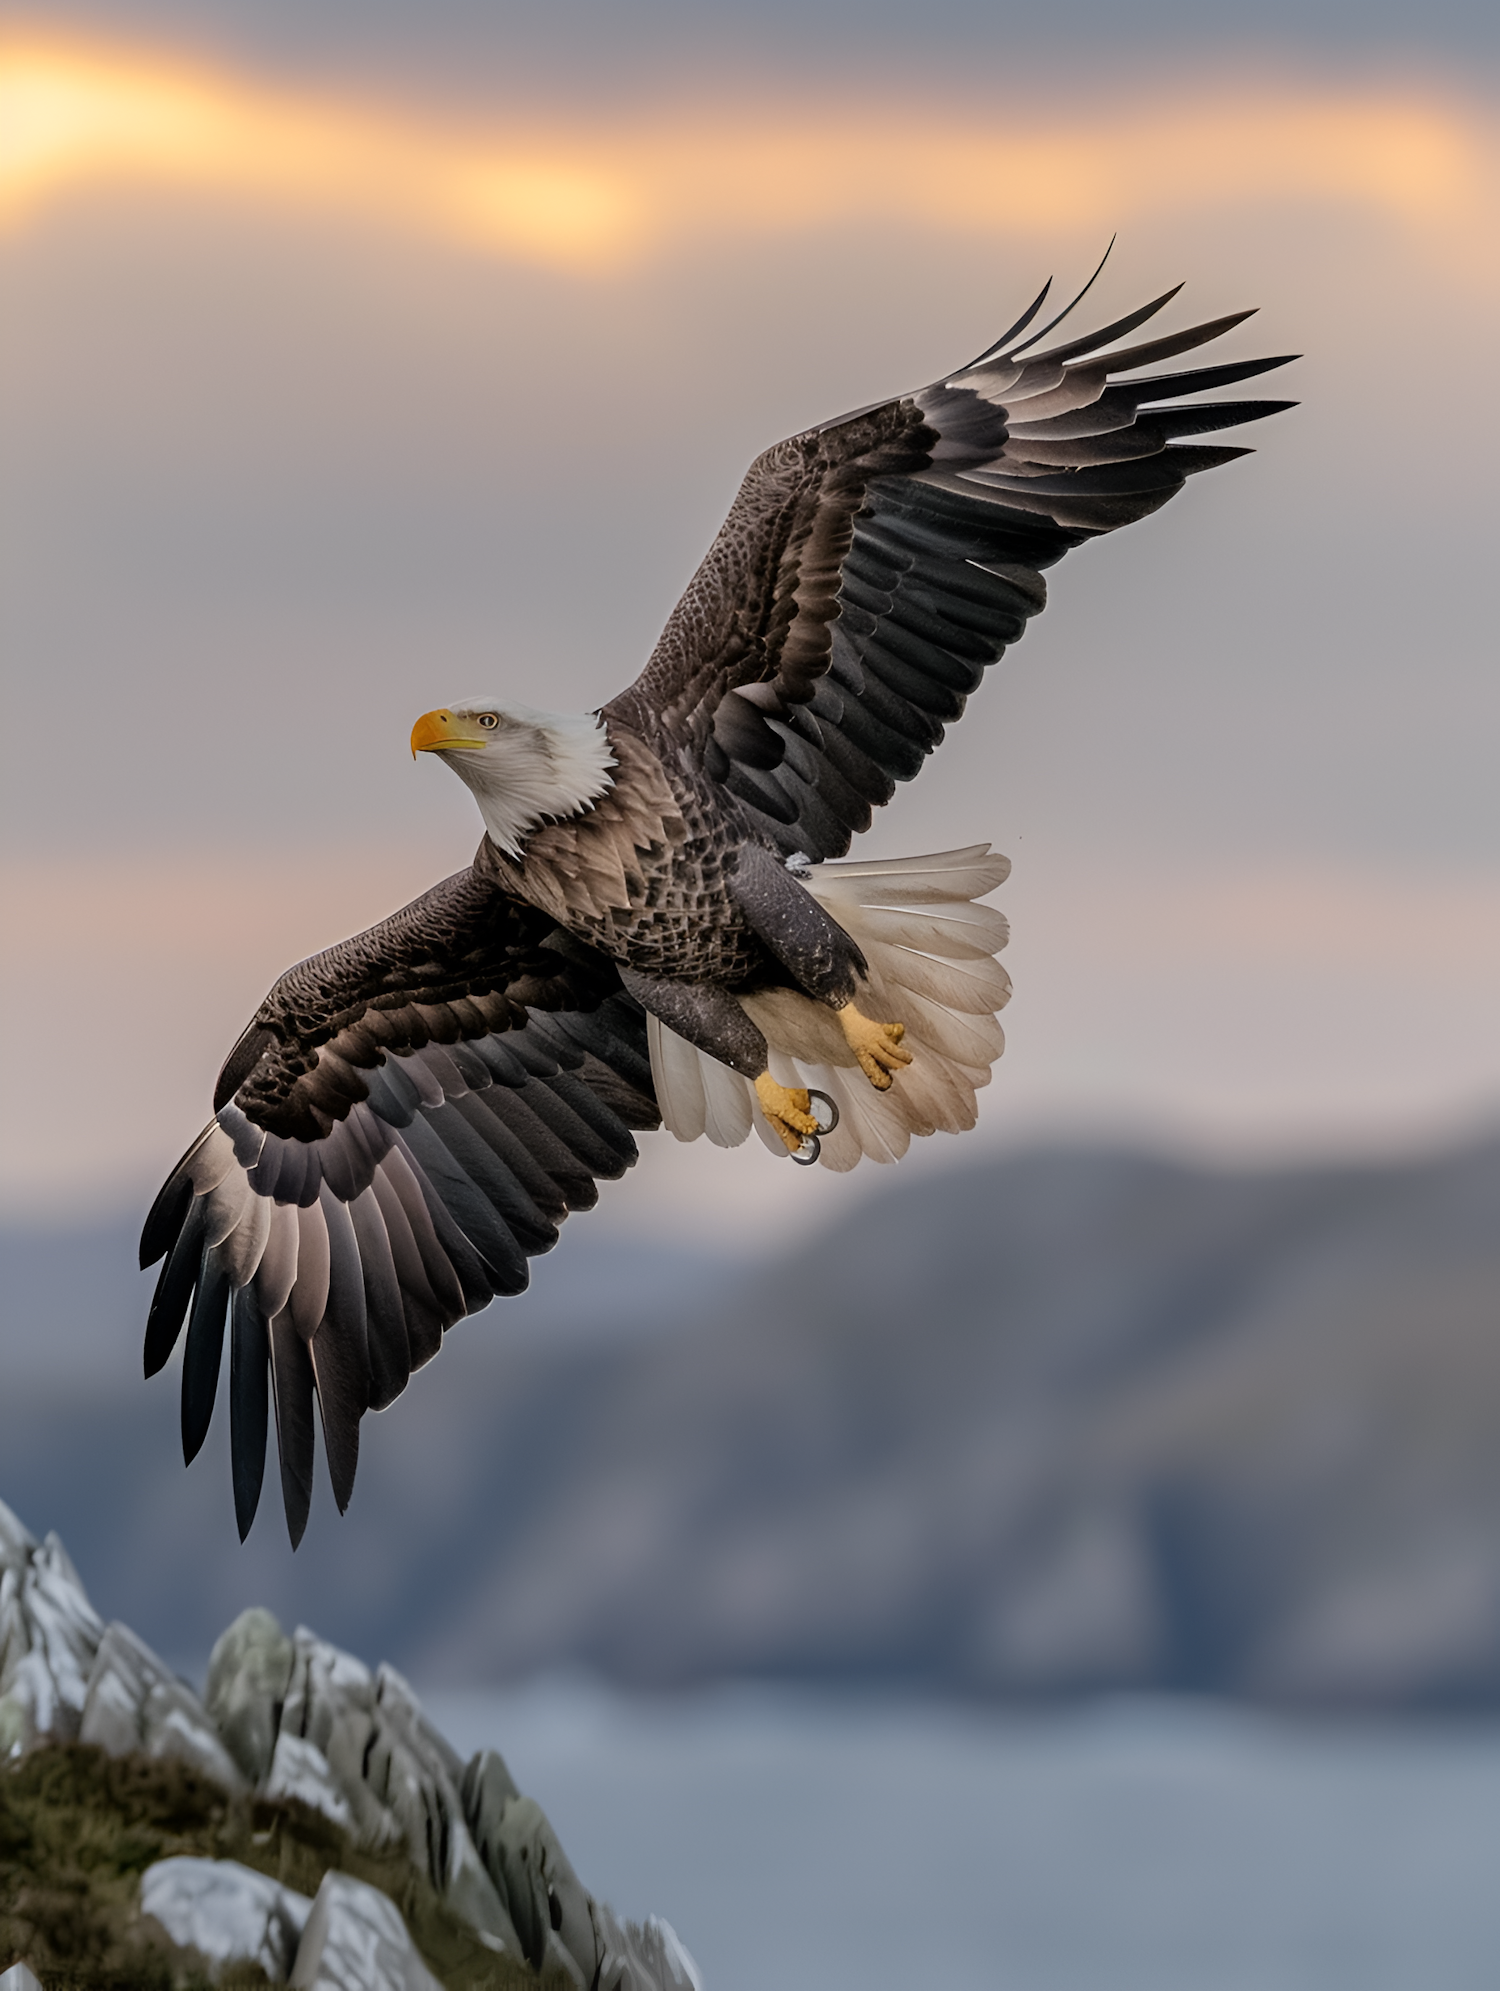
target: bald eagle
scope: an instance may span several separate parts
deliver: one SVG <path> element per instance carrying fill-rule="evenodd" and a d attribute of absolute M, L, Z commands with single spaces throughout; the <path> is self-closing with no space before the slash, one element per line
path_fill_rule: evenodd
<path fill-rule="evenodd" d="M 417 719 L 410 746 L 444 761 L 475 795 L 485 832 L 473 862 L 376 926 L 287 970 L 252 1018 L 219 1074 L 212 1120 L 169 1176 L 143 1228 L 142 1269 L 164 1259 L 145 1331 L 145 1373 L 160 1371 L 187 1322 L 181 1396 L 184 1457 L 192 1461 L 209 1427 L 229 1322 L 232 1479 L 241 1538 L 257 1510 L 273 1408 L 285 1512 L 294 1547 L 305 1528 L 313 1480 L 315 1399 L 339 1510 L 353 1491 L 362 1414 L 389 1406 L 457 1320 L 526 1287 L 529 1257 L 552 1248 L 562 1221 L 635 1161 L 637 1129 L 734 1145 L 755 1131 L 775 1153 L 840 1169 L 902 1155 L 912 1136 L 967 1128 L 1002 1043 L 1004 917 L 983 902 L 1009 868 L 987 845 L 893 862 L 839 862 L 899 782 L 915 777 L 986 671 L 1045 603 L 1043 572 L 1074 546 L 1157 510 L 1194 474 L 1247 452 L 1192 440 L 1293 406 L 1289 401 L 1187 400 L 1285 364 L 1283 357 L 1143 374 L 1237 326 L 1246 312 L 1106 353 L 1166 305 L 1174 290 L 1098 331 L 1036 351 L 1067 311 L 1033 333 L 1048 291 L 978 359 L 931 385 L 820 425 L 761 454 L 638 680 L 595 713 L 564 716 L 490 696 L 457 700 Z"/>

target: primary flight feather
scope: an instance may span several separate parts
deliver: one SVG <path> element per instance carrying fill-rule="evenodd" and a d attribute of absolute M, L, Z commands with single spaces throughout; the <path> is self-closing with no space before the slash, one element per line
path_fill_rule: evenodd
<path fill-rule="evenodd" d="M 1229 331 L 1247 312 L 1109 352 L 1174 297 L 1173 291 L 1092 334 L 1035 352 L 1046 294 L 980 359 L 937 383 L 782 441 L 758 458 L 638 681 L 594 714 L 559 715 L 490 696 L 453 702 L 418 719 L 410 745 L 444 760 L 473 792 L 486 830 L 473 864 L 370 930 L 290 969 L 271 990 L 223 1066 L 211 1121 L 161 1189 L 141 1237 L 142 1267 L 164 1259 L 146 1329 L 146 1374 L 163 1367 L 186 1322 L 181 1435 L 190 1461 L 208 1431 L 229 1324 L 232 1475 L 241 1536 L 254 1519 L 274 1412 L 287 1526 L 299 1541 L 311 1501 L 316 1403 L 337 1504 L 351 1497 L 363 1412 L 390 1404 L 456 1320 L 526 1286 L 528 1260 L 637 1157 L 632 1131 L 658 1127 L 732 1146 L 756 1130 L 774 1152 L 840 1169 L 901 1155 L 914 1135 L 967 1129 L 1002 1042 L 1004 919 L 983 901 L 1009 868 L 985 846 L 892 862 L 838 863 L 900 781 L 914 777 L 992 663 L 1045 604 L 1044 571 L 1075 545 L 1159 509 L 1191 475 L 1247 452 L 1191 440 L 1286 409 L 1289 401 L 1188 401 L 1286 363 L 1282 357 L 1142 374 Z"/>

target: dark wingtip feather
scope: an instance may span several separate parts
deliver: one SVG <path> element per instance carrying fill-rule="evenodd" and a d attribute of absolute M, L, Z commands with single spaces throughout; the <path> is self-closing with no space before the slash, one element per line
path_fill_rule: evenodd
<path fill-rule="evenodd" d="M 1067 306 L 1023 343 L 1010 348 L 1005 357 L 1013 357 L 1033 346 L 1067 317 L 1091 290 L 1108 261 L 1117 240 L 1117 235 L 1112 235 L 1099 264 L 1082 288 Z"/>
<path fill-rule="evenodd" d="M 1149 422 L 1153 405 L 1195 393 L 1205 393 L 1255 377 L 1289 364 L 1301 355 L 1280 355 L 1199 368 L 1172 375 L 1148 376 L 1131 382 L 1129 391 L 1135 395 L 1145 420 Z"/>
<path fill-rule="evenodd" d="M 1050 276 L 1035 299 L 1019 319 L 964 368 L 958 369 L 959 372 L 968 371 L 983 364 L 999 353 L 1033 321 L 1050 292 L 1053 280 Z"/>
<path fill-rule="evenodd" d="M 360 1272 L 364 1285 L 366 1353 L 371 1371 L 367 1407 L 378 1410 L 388 1407 L 404 1390 L 411 1371 L 411 1353 L 406 1331 L 405 1306 L 389 1234 L 375 1194 L 365 1194 L 348 1207 L 357 1240 Z"/>
<path fill-rule="evenodd" d="M 368 1398 L 368 1374 L 366 1366 L 344 1337 L 332 1331 L 327 1322 L 314 1336 L 310 1350 L 330 1481 L 340 1514 L 347 1511 L 358 1466 L 360 1420 Z"/>
<path fill-rule="evenodd" d="M 1257 315 L 1258 307 L 1249 307 L 1116 352 L 1099 354 L 1095 363 L 1106 368 L 1111 380 L 1140 368 L 1214 342 L 1247 321 L 1249 317 Z M 1056 349 L 1046 358 L 1055 358 L 1065 349 Z M 1167 295 L 1176 296 L 1176 290 Z"/>
<path fill-rule="evenodd" d="M 257 1510 L 263 1482 L 269 1422 L 269 1339 L 265 1321 L 255 1299 L 252 1285 L 238 1288 L 231 1302 L 230 1400 L 232 1480 L 237 1528 L 241 1542 L 247 1538 Z"/>
<path fill-rule="evenodd" d="M 1172 445 L 1161 453 L 1179 472 L 1188 475 L 1217 467 L 1256 452 L 1250 446 L 1242 445 L 1205 446 L 1201 445 Z"/>
<path fill-rule="evenodd" d="M 313 1487 L 314 1423 L 312 1405 L 314 1378 L 308 1349 L 285 1311 L 268 1324 L 272 1364 L 272 1399 L 275 1410 L 282 1494 L 291 1548 L 297 1549 L 306 1529 Z"/>
<path fill-rule="evenodd" d="M 283 1459 L 281 1466 L 281 1480 L 284 1508 L 290 1546 L 295 1553 L 304 1536 L 310 1511 L 311 1491 L 310 1481 L 305 1484 L 293 1474 Z"/>
<path fill-rule="evenodd" d="M 1215 403 L 1159 410 L 1142 420 L 1139 426 L 1170 439 L 1213 432 L 1263 419 L 1298 406 L 1296 400 L 1267 400 Z"/>
<path fill-rule="evenodd" d="M 1094 353 L 1113 340 L 1124 336 L 1161 312 L 1185 287 L 1179 284 L 1112 323 L 1033 356 L 1033 363 L 1061 363 Z M 1099 364 L 1109 359 L 1105 354 Z"/>
<path fill-rule="evenodd" d="M 143 1353 L 144 1375 L 148 1379 L 160 1372 L 169 1358 L 183 1326 L 200 1270 L 200 1249 L 205 1218 L 203 1199 L 197 1199 L 190 1207 L 159 1275 L 146 1324 Z"/>
<path fill-rule="evenodd" d="M 153 1203 L 144 1224 L 139 1245 L 139 1267 L 146 1271 L 169 1251 L 179 1235 L 193 1197 L 193 1181 L 178 1168 L 162 1186 Z"/>
<path fill-rule="evenodd" d="M 182 1375 L 181 1406 L 181 1432 L 185 1464 L 191 1464 L 205 1440 L 212 1417 L 222 1359 L 226 1312 L 230 1293 L 228 1278 L 214 1263 L 212 1252 L 206 1253 L 200 1269 L 186 1341 Z"/>
<path fill-rule="evenodd" d="M 196 1266 L 186 1254 L 168 1259 L 159 1276 L 146 1325 L 143 1353 L 144 1376 L 148 1380 L 160 1372 L 169 1358 L 182 1328 L 196 1277 Z"/>

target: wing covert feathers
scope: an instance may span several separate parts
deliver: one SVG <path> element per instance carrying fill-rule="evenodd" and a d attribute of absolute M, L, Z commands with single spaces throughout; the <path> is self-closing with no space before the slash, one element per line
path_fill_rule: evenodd
<path fill-rule="evenodd" d="M 1251 314 L 1238 313 L 1109 352 L 1172 301 L 1174 290 L 1093 332 L 1035 351 L 1080 299 L 1025 340 L 1041 297 L 997 346 L 951 377 L 779 443 L 758 458 L 638 682 L 605 709 L 733 795 L 752 830 L 787 855 L 840 858 L 901 781 L 912 779 L 992 664 L 1046 602 L 1043 573 L 1074 546 L 1160 509 L 1191 476 L 1244 454 L 1241 448 L 1183 440 L 1264 418 L 1294 404 L 1272 400 L 1194 401 L 1286 363 L 1278 357 L 1142 375 L 1227 333 Z"/>
<path fill-rule="evenodd" d="M 189 1461 L 203 1445 L 214 1407 L 228 1317 L 232 1482 L 242 1538 L 256 1513 L 273 1410 L 288 1527 L 295 1545 L 305 1526 L 313 1482 L 314 1402 L 338 1507 L 351 1497 L 362 1414 L 389 1405 L 458 1319 L 527 1283 L 527 1256 L 550 1249 L 568 1212 L 593 1205 L 599 1179 L 617 1179 L 636 1157 L 633 1131 L 658 1124 L 642 1015 L 607 961 L 557 934 L 552 921 L 463 873 L 376 928 L 293 969 L 277 984 L 231 1057 L 215 1117 L 164 1185 L 142 1233 L 142 1265 L 163 1259 L 147 1326 L 146 1373 L 161 1369 L 185 1327 L 181 1437 Z"/>

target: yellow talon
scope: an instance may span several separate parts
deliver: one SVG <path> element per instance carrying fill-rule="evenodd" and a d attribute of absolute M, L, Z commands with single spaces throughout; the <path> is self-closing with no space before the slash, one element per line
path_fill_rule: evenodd
<path fill-rule="evenodd" d="M 897 1071 L 912 1063 L 912 1054 L 900 1046 L 906 1030 L 901 1022 L 884 1023 L 865 1017 L 852 1001 L 837 1012 L 845 1038 L 861 1069 L 872 1085 L 879 1090 L 888 1090 Z"/>
<path fill-rule="evenodd" d="M 811 1111 L 810 1093 L 804 1089 L 789 1089 L 780 1084 L 766 1071 L 755 1080 L 755 1088 L 763 1113 L 790 1153 L 797 1154 L 808 1136 L 817 1135 L 818 1125 Z"/>

